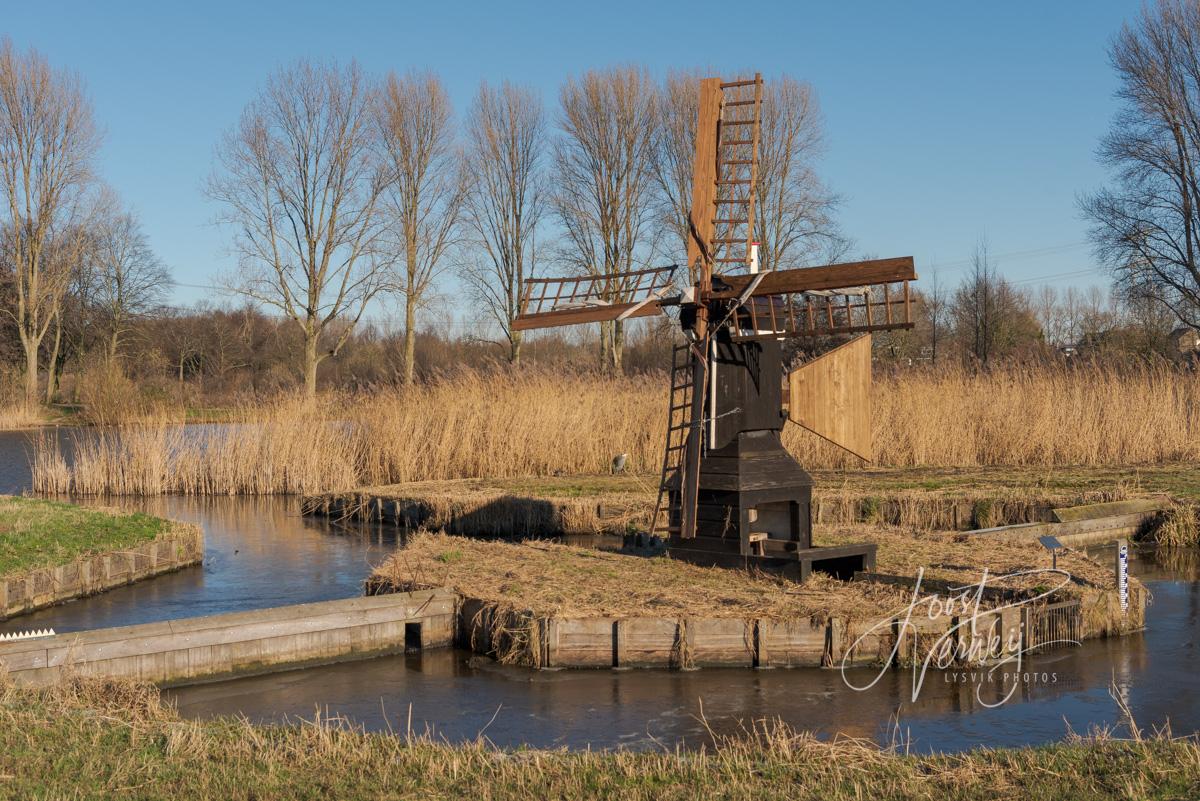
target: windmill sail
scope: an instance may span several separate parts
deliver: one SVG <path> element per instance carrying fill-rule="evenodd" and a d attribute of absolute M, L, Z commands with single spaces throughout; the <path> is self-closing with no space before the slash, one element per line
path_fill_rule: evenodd
<path fill-rule="evenodd" d="M 520 312 L 511 325 L 514 331 L 626 319 L 662 313 L 661 302 L 674 288 L 675 265 L 614 274 L 526 279 L 523 289 Z"/>
<path fill-rule="evenodd" d="M 790 420 L 864 460 L 871 461 L 873 457 L 871 422 L 871 338 L 869 334 L 856 338 L 791 371 L 788 377 L 790 398 L 788 415 Z"/>

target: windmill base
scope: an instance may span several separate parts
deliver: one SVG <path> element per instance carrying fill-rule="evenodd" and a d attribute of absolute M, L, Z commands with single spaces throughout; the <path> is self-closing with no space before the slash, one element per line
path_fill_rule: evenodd
<path fill-rule="evenodd" d="M 669 542 L 669 555 L 698 565 L 742 569 L 756 569 L 778 574 L 802 583 L 814 572 L 822 572 L 843 580 L 851 580 L 856 572 L 875 570 L 877 545 L 873 543 L 859 543 L 835 546 L 795 549 L 771 550 L 761 555 L 744 555 L 738 552 L 736 542 L 705 537 L 698 537 L 686 540 L 673 536 Z"/>

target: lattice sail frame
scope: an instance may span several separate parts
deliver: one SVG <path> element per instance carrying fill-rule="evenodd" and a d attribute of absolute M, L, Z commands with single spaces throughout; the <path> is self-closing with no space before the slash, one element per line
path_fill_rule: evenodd
<path fill-rule="evenodd" d="M 762 74 L 755 74 L 753 79 L 735 80 L 720 83 L 720 106 L 717 133 L 715 192 L 710 244 L 713 267 L 720 272 L 735 272 L 751 269 L 758 199 L 757 188 L 759 155 L 761 135 L 761 113 L 763 86 Z"/>
<path fill-rule="evenodd" d="M 733 341 L 750 341 L 767 338 L 844 335 L 908 329 L 913 326 L 911 294 L 908 280 L 840 290 L 823 290 L 751 297 L 737 310 L 736 321 L 731 337 Z"/>
<path fill-rule="evenodd" d="M 661 313 L 660 300 L 675 290 L 674 278 L 677 266 L 671 265 L 609 275 L 590 275 L 567 277 L 526 279 L 519 312 L 512 326 L 513 330 L 519 330 L 625 319 Z"/>

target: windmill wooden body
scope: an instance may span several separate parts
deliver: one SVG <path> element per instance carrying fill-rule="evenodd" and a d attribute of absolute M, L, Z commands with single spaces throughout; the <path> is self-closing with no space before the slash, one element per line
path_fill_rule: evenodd
<path fill-rule="evenodd" d="M 916 278 L 911 257 L 782 270 L 759 270 L 755 230 L 762 78 L 751 79 L 726 82 L 713 78 L 701 81 L 687 259 L 689 284 L 679 288 L 676 265 L 618 274 L 527 280 L 514 330 L 629 319 L 677 309 L 684 341 L 675 347 L 671 372 L 668 430 L 653 531 L 667 536 L 672 555 L 707 564 L 783 569 L 803 580 L 813 568 L 845 576 L 874 565 L 873 544 L 813 548 L 811 510 L 812 478 L 782 445 L 781 431 L 789 418 L 869 459 L 869 338 L 861 337 L 785 376 L 782 342 L 789 338 L 868 333 L 912 327 L 908 282 Z"/>

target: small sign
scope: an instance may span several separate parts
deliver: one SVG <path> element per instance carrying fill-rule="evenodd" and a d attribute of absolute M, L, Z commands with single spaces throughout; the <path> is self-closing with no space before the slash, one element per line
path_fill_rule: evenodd
<path fill-rule="evenodd" d="M 1127 611 L 1128 605 L 1128 542 L 1121 539 L 1118 543 L 1116 567 L 1117 579 L 1117 584 L 1121 609 L 1123 613 Z"/>
<path fill-rule="evenodd" d="M 1056 537 L 1052 535 L 1047 535 L 1039 537 L 1039 541 L 1042 546 L 1049 550 L 1053 550 L 1060 549 L 1064 547 Z"/>

